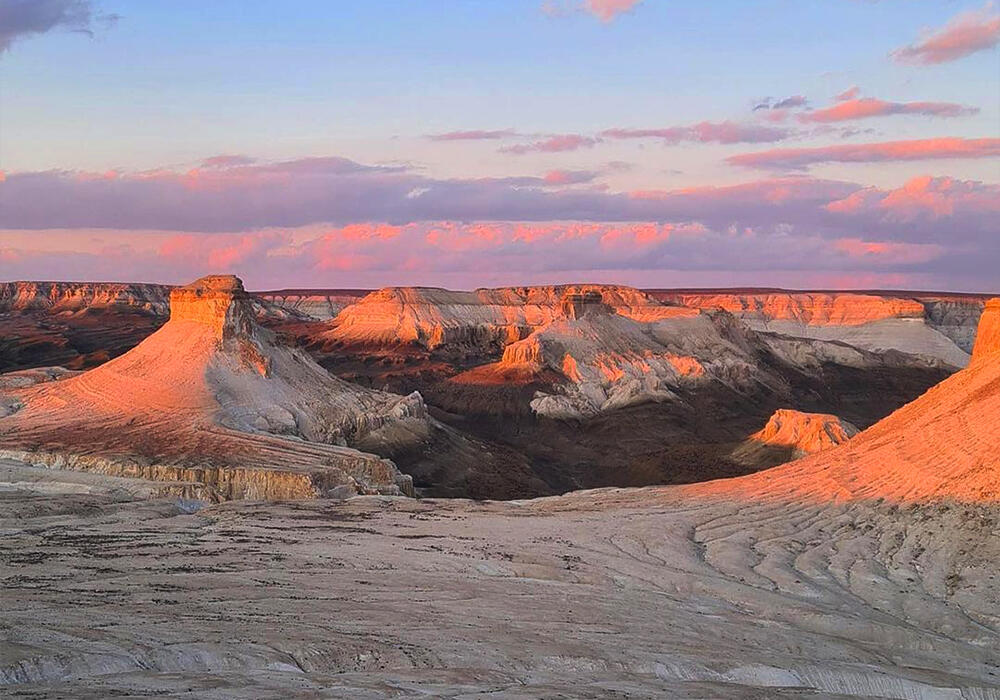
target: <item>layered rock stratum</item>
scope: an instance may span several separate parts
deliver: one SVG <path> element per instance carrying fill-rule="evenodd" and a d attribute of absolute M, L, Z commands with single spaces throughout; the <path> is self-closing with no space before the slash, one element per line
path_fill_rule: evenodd
<path fill-rule="evenodd" d="M 132 283 L 116 283 L 26 282 L 0 283 L 0 312 L 9 311 L 42 310 L 57 313 L 73 313 L 85 310 L 117 307 L 143 311 L 158 315 L 167 315 L 169 311 L 169 299 L 170 287 L 164 285 Z"/>
<path fill-rule="evenodd" d="M 562 380 L 548 391 L 538 391 L 530 403 L 534 413 L 554 418 L 584 418 L 635 404 L 680 400 L 675 390 L 683 386 L 693 388 L 710 381 L 725 382 L 737 390 L 751 386 L 764 376 L 753 364 L 753 356 L 739 330 L 727 325 L 725 320 L 675 307 L 662 307 L 654 311 L 648 309 L 634 316 L 620 314 L 610 305 L 592 304 L 589 308 L 553 321 L 520 340 L 507 345 L 499 363 L 481 366 L 452 378 L 457 384 L 487 382 L 494 376 L 537 376 L 544 373 L 561 376 Z"/>
<path fill-rule="evenodd" d="M 255 296 L 261 299 L 274 307 L 305 316 L 308 320 L 323 321 L 334 318 L 345 308 L 360 300 L 367 292 L 359 290 L 280 290 L 274 291 L 256 292 Z"/>
<path fill-rule="evenodd" d="M 483 289 L 467 292 L 433 288 L 388 288 L 373 292 L 340 313 L 323 339 L 347 344 L 378 345 L 414 343 L 428 348 L 474 346 L 505 345 L 523 338 L 537 328 L 546 326 L 559 319 L 569 318 L 589 305 L 597 303 L 607 306 L 617 314 L 637 320 L 649 320 L 694 314 L 689 310 L 663 306 L 637 289 L 610 285 L 564 285 Z"/>
<path fill-rule="evenodd" d="M 130 352 L 87 372 L 6 392 L 10 415 L 0 421 L 1 453 L 40 464 L 125 476 L 190 483 L 193 492 L 217 498 L 310 498 L 345 489 L 349 492 L 412 493 L 411 482 L 389 461 L 353 448 L 386 449 L 408 445 L 426 438 L 431 426 L 419 393 L 404 397 L 360 388 L 330 376 L 301 351 L 276 344 L 272 334 L 256 324 L 253 302 L 236 277 L 215 275 L 170 292 L 171 320 Z"/>
<path fill-rule="evenodd" d="M 893 350 L 962 368 L 968 363 L 977 324 L 985 299 L 982 295 L 903 293 L 799 292 L 774 291 L 742 292 L 735 290 L 677 291 L 659 290 L 653 294 L 660 299 L 694 308 L 722 309 L 734 314 L 757 330 L 791 336 L 844 342 L 860 348 L 877 352 Z"/>

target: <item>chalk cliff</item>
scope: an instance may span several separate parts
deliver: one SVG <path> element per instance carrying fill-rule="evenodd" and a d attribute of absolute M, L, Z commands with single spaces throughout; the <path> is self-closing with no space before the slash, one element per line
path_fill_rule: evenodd
<path fill-rule="evenodd" d="M 647 322 L 614 313 L 609 306 L 594 305 L 589 309 L 554 322 L 507 346 L 499 363 L 475 368 L 452 379 L 457 383 L 487 383 L 491 375 L 522 376 L 560 375 L 564 380 L 547 391 L 538 391 L 530 404 L 535 413 L 554 418 L 581 418 L 639 403 L 678 400 L 675 390 L 714 380 L 744 388 L 762 379 L 739 331 L 724 319 L 697 313 Z M 639 318 L 655 318 L 655 314 L 646 313 Z"/>
<path fill-rule="evenodd" d="M 168 315 L 170 286 L 156 284 L 118 283 L 26 282 L 0 282 L 0 312 L 9 311 L 43 310 L 52 313 L 74 313 L 89 309 L 124 308 L 146 312 L 156 315 Z"/>
<path fill-rule="evenodd" d="M 888 292 L 884 294 L 839 292 L 746 292 L 718 290 L 676 292 L 664 290 L 653 293 L 658 299 L 695 308 L 728 310 L 756 330 L 788 336 L 847 343 L 856 347 L 880 353 L 892 350 L 959 369 L 967 364 L 983 299 L 974 295 L 908 295 Z"/>
<path fill-rule="evenodd" d="M 678 316 L 694 316 L 696 311 L 663 305 L 642 292 L 628 287 L 601 285 L 563 285 L 482 289 L 469 292 L 430 288 L 387 288 L 373 292 L 341 312 L 331 323 L 330 329 L 319 337 L 330 341 L 360 345 L 384 345 L 412 343 L 431 349 L 444 349 L 496 345 L 503 346 L 526 337 L 534 330 L 560 319 L 569 318 L 589 304 L 601 303 L 617 314 L 637 320 L 647 321 Z"/>

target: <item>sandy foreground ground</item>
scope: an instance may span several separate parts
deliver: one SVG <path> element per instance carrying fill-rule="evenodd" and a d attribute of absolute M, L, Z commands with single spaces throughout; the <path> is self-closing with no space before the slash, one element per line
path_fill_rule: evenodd
<path fill-rule="evenodd" d="M 172 497 L 149 500 L 140 482 L 82 473 L 61 472 L 0 462 L 0 696 L 19 698 L 99 698 L 173 696 L 200 698 L 646 698 L 1000 698 L 1000 505 L 897 505 L 876 501 L 822 505 L 698 500 L 670 488 L 591 491 L 532 501 L 499 503 L 377 497 L 280 503 L 231 502 L 206 508 Z"/>

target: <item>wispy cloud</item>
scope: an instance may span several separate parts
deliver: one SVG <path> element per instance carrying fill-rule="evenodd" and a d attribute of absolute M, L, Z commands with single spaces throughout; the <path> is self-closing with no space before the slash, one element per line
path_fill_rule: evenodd
<path fill-rule="evenodd" d="M 557 134 L 525 144 L 517 144 L 501 147 L 498 152 L 516 155 L 521 155 L 533 152 L 552 153 L 574 151 L 584 148 L 590 148 L 598 143 L 600 139 L 578 134 Z"/>
<path fill-rule="evenodd" d="M 7 51 L 15 40 L 59 29 L 82 33 L 92 37 L 99 28 L 111 26 L 120 18 L 116 15 L 99 12 L 90 0 L 0 0 L 0 53 Z"/>
<path fill-rule="evenodd" d="M 799 170 L 804 169 L 813 164 L 830 162 L 861 163 L 959 158 L 969 159 L 1000 156 L 1000 138 L 971 139 L 952 137 L 928 139 L 829 146 L 810 148 L 785 148 L 730 156 L 727 160 L 730 164 L 761 168 Z"/>
<path fill-rule="evenodd" d="M 502 130 L 462 130 L 430 135 L 427 138 L 433 141 L 465 141 L 488 140 L 498 140 L 515 136 L 518 134 L 512 129 L 504 129 Z"/>
<path fill-rule="evenodd" d="M 753 107 L 753 111 L 770 110 L 796 109 L 805 107 L 809 104 L 807 98 L 801 95 L 794 95 L 789 97 L 778 99 L 768 97 L 758 101 Z"/>
<path fill-rule="evenodd" d="M 236 166 L 250 165 L 255 162 L 255 159 L 244 155 L 234 154 L 221 154 L 201 160 L 201 167 L 206 168 L 226 168 Z"/>
<path fill-rule="evenodd" d="M 894 102 L 871 98 L 856 98 L 854 99 L 841 99 L 837 104 L 827 108 L 801 114 L 797 117 L 802 122 L 825 123 L 839 122 L 891 115 L 919 115 L 937 117 L 956 117 L 978 113 L 978 108 L 954 103 L 940 102 Z"/>
<path fill-rule="evenodd" d="M 646 129 L 616 128 L 603 131 L 600 135 L 605 138 L 614 139 L 658 139 L 668 144 L 676 144 L 684 141 L 699 142 L 714 142 L 726 144 L 739 143 L 764 143 L 780 141 L 789 137 L 791 133 L 788 129 L 754 124 L 745 124 L 731 121 L 715 122 L 704 121 L 693 125 Z"/>
<path fill-rule="evenodd" d="M 860 95 L 860 88 L 855 85 L 836 95 L 833 99 L 838 102 L 853 100 Z"/>
<path fill-rule="evenodd" d="M 632 10 L 643 2 L 643 0 L 545 0 L 541 6 L 542 12 L 551 17 L 560 17 L 580 12 L 586 13 L 598 18 L 602 22 L 607 23 L 611 22 L 620 15 Z"/>
<path fill-rule="evenodd" d="M 600 174 L 594 171 L 570 170 L 551 170 L 544 175 L 543 179 L 547 185 L 568 185 L 590 183 Z"/>
<path fill-rule="evenodd" d="M 1000 16 L 993 2 L 989 2 L 981 9 L 962 13 L 954 17 L 943 27 L 927 35 L 919 41 L 896 50 L 889 55 L 898 62 L 920 65 L 930 65 L 953 61 L 977 52 L 995 47 L 1000 39 Z"/>

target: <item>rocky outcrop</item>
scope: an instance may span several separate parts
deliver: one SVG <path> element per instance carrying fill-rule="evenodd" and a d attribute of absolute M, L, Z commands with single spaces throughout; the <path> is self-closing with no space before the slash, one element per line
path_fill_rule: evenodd
<path fill-rule="evenodd" d="M 395 449 L 424 440 L 431 425 L 419 394 L 404 397 L 363 389 L 332 377 L 301 351 L 275 344 L 273 335 L 256 324 L 252 300 L 235 276 L 212 276 L 171 292 L 171 320 L 133 350 L 89 372 L 8 392 L 20 407 L 0 423 L 0 444 L 19 459 L 36 452 L 39 460 L 77 468 L 82 464 L 105 475 L 192 480 L 209 485 L 220 498 L 316 496 L 343 486 L 354 492 L 412 493 L 409 477 L 402 476 L 390 461 L 349 448 Z"/>
<path fill-rule="evenodd" d="M 574 318 L 589 308 L 605 308 L 621 316 L 644 321 L 696 315 L 697 311 L 663 305 L 642 292 L 629 287 L 598 285 L 553 286 L 482 289 L 468 292 L 431 288 L 387 288 L 372 293 L 342 311 L 332 322 L 329 330 L 319 336 L 323 340 L 352 345 L 384 346 L 412 344 L 433 350 L 460 352 L 472 348 L 493 348 L 497 351 L 508 344 L 524 338 L 536 329 L 565 318 Z"/>
<path fill-rule="evenodd" d="M 673 292 L 665 290 L 654 293 L 657 298 L 692 307 L 723 309 L 734 314 L 755 330 L 785 336 L 846 343 L 858 348 L 879 353 L 897 351 L 923 361 L 953 368 L 964 367 L 967 363 L 982 301 L 974 295 L 919 295 L 907 296 L 896 293 L 879 294 L 790 292 L 726 292 L 722 290 Z"/>
<path fill-rule="evenodd" d="M 997 353 L 1000 353 L 1000 298 L 993 298 L 987 302 L 980 320 L 978 332 L 973 351 L 973 362 L 997 362 Z"/>
<path fill-rule="evenodd" d="M 233 276 L 218 275 L 203 278 L 189 285 L 172 289 L 170 296 L 170 319 L 175 322 L 191 322 L 205 325 L 219 342 L 253 339 L 255 327 L 250 296 L 245 292 L 241 280 Z"/>
<path fill-rule="evenodd" d="M 519 376 L 559 375 L 564 380 L 547 391 L 539 391 L 530 404 L 535 413 L 553 418 L 583 418 L 631 405 L 678 399 L 675 390 L 681 387 L 692 388 L 702 382 L 718 381 L 734 387 L 747 387 L 765 376 L 754 367 L 754 360 L 739 329 L 725 318 L 704 314 L 646 322 L 614 313 L 604 305 L 589 304 L 573 310 L 574 317 L 554 322 L 507 346 L 500 362 L 487 369 L 481 367 L 454 377 L 452 382 L 469 383 L 477 377 L 511 375 Z"/>
<path fill-rule="evenodd" d="M 57 365 L 78 369 L 94 367 L 131 349 L 161 326 L 169 318 L 172 286 L 150 284 L 42 282 L 0 282 L 0 371 Z M 307 321 L 310 317 L 292 309 L 273 304 L 266 299 L 250 296 L 250 304 L 256 317 L 276 324 Z"/>
<path fill-rule="evenodd" d="M 928 325 L 948 338 L 965 353 L 971 353 L 975 341 L 977 328 L 985 303 L 985 297 L 970 295 L 938 295 L 934 296 L 922 296 L 917 299 L 925 306 L 925 318 Z"/>
<path fill-rule="evenodd" d="M 740 463 L 762 468 L 775 465 L 825 450 L 846 442 L 860 431 L 856 426 L 833 415 L 827 414 L 801 412 L 793 409 L 779 409 L 771 417 L 763 429 L 752 435 L 734 451 L 733 458 Z"/>

